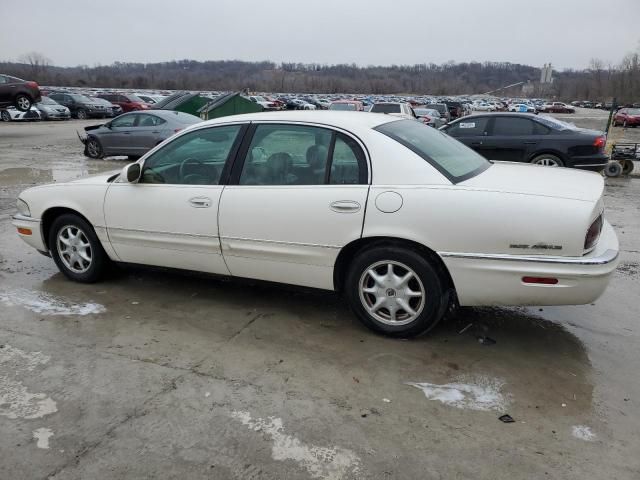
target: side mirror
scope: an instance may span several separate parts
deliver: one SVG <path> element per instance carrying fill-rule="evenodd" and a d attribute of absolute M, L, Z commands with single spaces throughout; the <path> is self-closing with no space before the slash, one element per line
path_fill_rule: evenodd
<path fill-rule="evenodd" d="M 113 129 L 112 128 L 111 122 L 107 122 L 109 123 L 104 124 L 105 127 L 109 129 Z"/>
<path fill-rule="evenodd" d="M 139 181 L 141 174 L 141 165 L 138 163 L 131 163 L 123 168 L 121 174 L 121 178 L 123 178 L 129 183 L 136 183 Z"/>

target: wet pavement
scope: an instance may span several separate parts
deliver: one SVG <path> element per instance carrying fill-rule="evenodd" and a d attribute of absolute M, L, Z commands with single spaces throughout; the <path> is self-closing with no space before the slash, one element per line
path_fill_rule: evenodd
<path fill-rule="evenodd" d="M 409 342 L 378 337 L 359 325 L 342 300 L 331 293 L 139 268 L 125 269 L 103 283 L 88 285 L 70 283 L 59 274 L 52 260 L 33 251 L 17 238 L 10 223 L 17 193 L 28 186 L 122 168 L 126 160 L 86 160 L 74 130 L 95 121 L 0 125 L 0 432 L 0 478 L 25 479 L 235 478 L 240 479 L 367 479 L 468 478 L 480 479 L 583 478 L 632 479 L 640 478 L 640 351 L 638 347 L 640 308 L 640 177 L 607 179 L 607 216 L 619 234 L 622 261 L 607 292 L 592 306 L 464 309 L 429 335 Z M 600 121 L 600 112 L 579 112 L 574 122 Z M 504 423 L 497 418 L 507 412 L 516 422 Z"/>

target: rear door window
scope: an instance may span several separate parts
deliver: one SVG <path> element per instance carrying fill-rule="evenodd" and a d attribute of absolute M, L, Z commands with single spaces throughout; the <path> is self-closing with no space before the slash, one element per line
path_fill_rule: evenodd
<path fill-rule="evenodd" d="M 521 136 L 532 135 L 534 132 L 534 124 L 529 118 L 505 117 L 500 116 L 495 118 L 492 135 L 495 136 Z"/>

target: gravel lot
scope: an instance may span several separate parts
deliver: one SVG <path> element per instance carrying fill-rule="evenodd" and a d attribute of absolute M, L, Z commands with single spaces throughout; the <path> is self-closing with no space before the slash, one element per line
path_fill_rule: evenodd
<path fill-rule="evenodd" d="M 408 342 L 379 337 L 361 327 L 340 298 L 330 293 L 129 267 L 110 281 L 93 285 L 74 284 L 64 279 L 51 261 L 19 241 L 10 222 L 17 194 L 26 187 L 120 168 L 127 162 L 116 159 L 94 161 L 84 158 L 75 130 L 96 121 L 0 125 L 0 432 L 0 478 L 13 479 L 369 479 L 465 478 L 470 479 L 636 479 L 640 477 L 640 355 L 639 351 L 640 233 L 640 181 L 637 176 L 607 180 L 607 215 L 620 236 L 622 262 L 608 290 L 594 305 L 567 307 L 466 309 L 425 337 Z M 567 118 L 579 125 L 603 129 L 606 112 L 582 110 Z M 615 133 L 640 142 L 640 128 Z M 516 422 L 504 423 L 497 418 L 508 412 Z"/>

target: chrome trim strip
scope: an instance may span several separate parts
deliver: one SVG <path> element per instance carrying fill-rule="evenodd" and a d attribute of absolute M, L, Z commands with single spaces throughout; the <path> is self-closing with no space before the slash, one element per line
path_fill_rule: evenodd
<path fill-rule="evenodd" d="M 313 244 L 307 243 L 289 242 L 285 241 L 271 240 L 263 240 L 247 238 L 222 236 L 220 238 L 222 242 L 227 241 L 243 241 L 247 242 L 268 243 L 294 246 L 313 247 L 333 249 L 339 249 L 343 247 L 332 245 Z"/>
<path fill-rule="evenodd" d="M 41 223 L 41 220 L 30 217 L 28 217 L 18 214 L 15 215 L 11 217 L 13 221 L 29 222 L 36 223 Z"/>
<path fill-rule="evenodd" d="M 191 237 L 200 238 L 218 239 L 218 235 L 211 235 L 199 234 L 187 233 L 175 232 L 156 230 L 149 230 L 129 228 L 113 227 L 106 227 L 107 231 L 111 233 L 124 232 L 146 233 L 149 234 L 170 235 Z"/>
<path fill-rule="evenodd" d="M 581 265 L 604 265 L 613 262 L 619 255 L 619 251 L 608 249 L 601 255 L 597 257 L 573 257 L 520 255 L 496 254 L 465 253 L 451 252 L 438 252 L 441 257 L 487 260 L 515 261 L 524 262 L 560 264 Z"/>
<path fill-rule="evenodd" d="M 589 164 L 574 164 L 573 167 L 597 167 L 604 166 L 608 165 L 609 162 L 605 162 L 607 163 Z"/>

